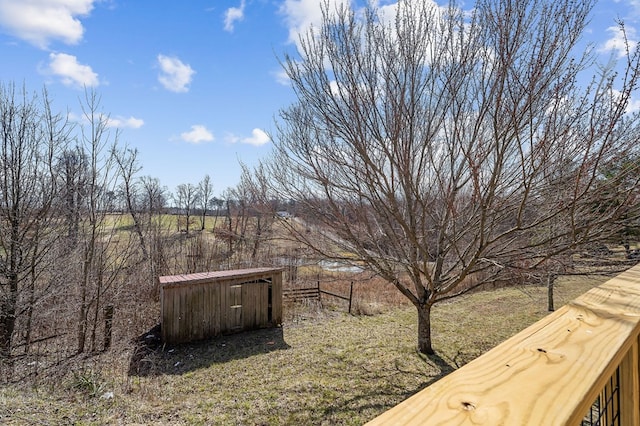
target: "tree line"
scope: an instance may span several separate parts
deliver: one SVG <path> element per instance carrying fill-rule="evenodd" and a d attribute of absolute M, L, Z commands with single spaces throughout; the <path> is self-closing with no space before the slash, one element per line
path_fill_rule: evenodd
<path fill-rule="evenodd" d="M 282 255 L 269 241 L 276 222 L 289 231 L 286 237 L 314 257 L 358 265 L 392 283 L 417 309 L 419 351 L 432 354 L 431 309 L 435 304 L 492 282 L 543 281 L 548 287 L 551 310 L 554 277 L 572 270 L 576 253 L 608 243 L 622 244 L 630 257 L 639 226 L 640 113 L 629 109 L 640 75 L 640 50 L 627 40 L 622 57 L 601 65 L 593 51 L 580 47 L 595 2 L 528 0 L 478 0 L 470 12 L 454 1 L 442 8 L 426 1 L 400 1 L 391 20 L 387 11 L 371 6 L 357 13 L 345 5 L 332 8 L 324 2 L 322 25 L 300 37 L 298 54 L 286 55 L 281 60 L 298 100 L 280 112 L 272 155 L 254 168 L 243 165 L 240 182 L 219 199 L 212 197 L 212 182 L 207 175 L 198 184 L 181 184 L 172 195 L 156 178 L 141 175 L 136 151 L 120 144 L 118 132 L 111 133 L 95 92 L 85 94 L 82 121 L 75 126 L 51 110 L 46 92 L 32 96 L 10 85 L 0 87 L 0 357 L 8 361 L 29 353 L 33 342 L 56 337 L 77 353 L 99 349 L 102 311 L 111 304 L 127 312 L 116 321 L 157 321 L 150 298 L 157 297 L 157 275 L 272 264 Z M 201 238 L 210 211 L 214 210 L 213 239 Z M 125 232 L 110 212 L 125 211 L 131 222 Z M 283 205 L 296 214 L 294 220 L 275 220 Z M 180 220 L 166 220 L 170 199 Z"/>
<path fill-rule="evenodd" d="M 273 221 L 272 216 L 256 213 L 254 188 L 249 187 L 246 172 L 237 187 L 228 188 L 220 199 L 213 196 L 213 182 L 207 174 L 198 184 L 180 184 L 173 194 L 156 178 L 142 175 L 137 151 L 122 143 L 119 131 L 109 128 L 109 116 L 101 110 L 100 96 L 88 90 L 81 102 L 82 118 L 76 123 L 69 122 L 67 116 L 53 111 L 47 90 L 32 94 L 9 83 L 0 85 L 0 380 L 9 378 L 15 362 L 42 355 L 36 344 L 51 341 L 49 350 L 61 356 L 102 350 L 110 341 L 102 338 L 105 331 L 103 316 L 115 309 L 117 329 L 121 333 L 135 319 L 138 333 L 157 322 L 158 298 L 157 277 L 164 274 L 176 274 L 257 264 L 262 236 Z M 209 218 L 209 231 L 217 234 L 213 240 L 202 236 Z"/>

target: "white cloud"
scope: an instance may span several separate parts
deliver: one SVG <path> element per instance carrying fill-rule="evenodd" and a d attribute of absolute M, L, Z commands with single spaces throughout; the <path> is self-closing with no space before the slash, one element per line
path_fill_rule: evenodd
<path fill-rule="evenodd" d="M 138 129 L 144 125 L 144 121 L 141 119 L 132 116 L 128 118 L 120 117 L 111 117 L 108 119 L 107 126 L 117 128 L 125 128 Z"/>
<path fill-rule="evenodd" d="M 96 0 L 0 0 L 0 26 L 8 33 L 24 40 L 42 49 L 46 49 L 52 40 L 59 40 L 67 44 L 76 44 L 82 39 L 84 31 L 83 25 L 78 18 L 89 15 Z"/>
<path fill-rule="evenodd" d="M 240 137 L 236 135 L 231 133 L 227 133 L 224 138 L 225 142 L 229 144 L 234 144 L 240 142 L 241 138 Z"/>
<path fill-rule="evenodd" d="M 618 4 L 622 4 L 623 8 L 625 5 L 629 10 L 629 16 L 624 20 L 631 19 L 636 19 L 640 14 L 640 0 L 614 0 L 614 3 L 616 3 L 616 8 L 618 8 Z"/>
<path fill-rule="evenodd" d="M 284 15 L 286 23 L 289 29 L 289 41 L 293 43 L 298 43 L 299 36 L 306 33 L 312 26 L 318 28 L 322 20 L 322 14 L 321 5 L 323 2 L 316 0 L 285 0 L 280 8 L 280 13 Z M 329 0 L 329 10 L 335 10 L 335 6 L 347 0 Z"/>
<path fill-rule="evenodd" d="M 68 86 L 85 87 L 97 87 L 100 83 L 98 74 L 94 72 L 90 66 L 78 63 L 76 56 L 63 53 L 50 53 L 49 58 L 50 60 L 47 72 L 60 77 L 63 83 Z"/>
<path fill-rule="evenodd" d="M 127 118 L 119 116 L 113 117 L 100 113 L 97 118 L 102 122 L 106 122 L 106 127 L 111 128 L 116 128 L 121 129 L 125 128 L 136 129 L 141 128 L 144 124 L 143 120 L 132 116 Z M 89 125 L 91 120 L 84 114 L 78 114 L 70 110 L 67 114 L 67 119 L 71 122 L 83 125 Z"/>
<path fill-rule="evenodd" d="M 248 144 L 256 146 L 261 146 L 267 144 L 271 140 L 267 133 L 262 130 L 258 128 L 254 128 L 252 132 L 252 136 L 247 138 L 241 139 L 242 143 Z"/>
<path fill-rule="evenodd" d="M 190 131 L 181 133 L 180 137 L 183 141 L 196 144 L 213 141 L 215 139 L 213 134 L 203 125 L 192 125 Z"/>
<path fill-rule="evenodd" d="M 625 26 L 626 36 L 620 27 L 614 26 L 607 28 L 607 32 L 611 34 L 611 36 L 600 49 L 600 52 L 604 53 L 615 52 L 619 58 L 625 55 L 627 50 L 627 42 L 628 44 L 628 49 L 632 52 L 635 48 L 637 41 L 635 41 L 636 35 L 636 30 L 632 27 Z"/>
<path fill-rule="evenodd" d="M 278 83 L 284 86 L 291 86 L 291 80 L 284 69 L 280 69 L 272 73 L 277 83 Z"/>
<path fill-rule="evenodd" d="M 289 42 L 299 44 L 299 39 L 300 35 L 306 35 L 312 27 L 316 33 L 322 24 L 322 5 L 325 1 L 311 0 L 284 0 L 279 10 L 280 14 L 284 16 L 285 23 L 289 30 Z M 372 3 L 378 10 L 379 16 L 382 21 L 392 23 L 396 18 L 398 11 L 398 1 L 380 1 L 373 0 Z M 343 6 L 354 10 L 361 19 L 364 8 L 362 6 L 363 2 L 357 2 L 354 0 L 327 0 L 328 14 L 334 14 Z M 413 0 L 419 5 L 425 3 L 431 6 L 437 7 L 437 2 L 433 0 Z"/>
<path fill-rule="evenodd" d="M 180 59 L 159 54 L 157 58 L 161 71 L 158 77 L 159 82 L 168 90 L 175 92 L 186 92 L 189 90 L 188 85 L 191 83 L 193 75 L 195 72 L 188 64 L 184 64 Z"/>
<path fill-rule="evenodd" d="M 272 141 L 268 134 L 261 129 L 257 128 L 253 128 L 251 137 L 240 137 L 236 135 L 229 133 L 225 136 L 225 142 L 232 144 L 239 143 L 251 145 L 256 146 L 262 146 Z"/>
<path fill-rule="evenodd" d="M 242 0 L 239 7 L 232 7 L 226 10 L 225 15 L 224 23 L 224 27 L 225 31 L 231 32 L 234 30 L 234 26 L 236 21 L 241 21 L 244 19 L 245 1 L 246 0 Z"/>
<path fill-rule="evenodd" d="M 640 99 L 637 99 L 631 98 L 628 104 L 626 109 L 626 113 L 631 114 L 640 112 Z"/>

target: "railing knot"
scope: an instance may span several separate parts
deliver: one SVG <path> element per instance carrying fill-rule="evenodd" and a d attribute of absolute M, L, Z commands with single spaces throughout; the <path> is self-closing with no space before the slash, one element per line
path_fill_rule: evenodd
<path fill-rule="evenodd" d="M 470 411 L 475 410 L 476 407 L 472 403 L 463 401 L 462 404 L 464 410 Z"/>

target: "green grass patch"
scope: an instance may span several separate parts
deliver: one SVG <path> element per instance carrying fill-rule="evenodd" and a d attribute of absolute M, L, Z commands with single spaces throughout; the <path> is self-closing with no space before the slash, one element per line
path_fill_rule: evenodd
<path fill-rule="evenodd" d="M 306 317 L 278 328 L 222 337 L 211 341 L 172 348 L 161 347 L 133 358 L 133 350 L 113 351 L 102 358 L 98 364 L 71 377 L 68 386 L 50 385 L 27 389 L 16 386 L 0 387 L 0 423 L 10 425 L 37 424 L 134 424 L 210 425 L 241 424 L 296 425 L 304 424 L 359 425 L 371 419 L 546 315 L 546 288 L 532 287 L 510 288 L 472 294 L 436 306 L 433 311 L 435 357 L 425 358 L 416 353 L 417 324 L 414 307 L 399 307 L 373 316 L 353 316 L 336 312 Z M 558 307 L 606 279 L 600 277 L 560 279 L 556 286 L 556 301 Z"/>

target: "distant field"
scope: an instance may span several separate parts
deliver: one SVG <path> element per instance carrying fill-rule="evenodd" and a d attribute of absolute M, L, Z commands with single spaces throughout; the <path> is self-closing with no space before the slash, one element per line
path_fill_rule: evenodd
<path fill-rule="evenodd" d="M 133 220 L 131 215 L 127 213 L 111 213 L 106 216 L 106 225 L 121 229 L 127 229 L 133 226 Z M 154 215 L 153 219 L 155 223 L 161 223 L 162 227 L 171 231 L 175 231 L 177 227 L 177 221 L 180 219 L 185 220 L 184 216 L 169 214 L 164 214 L 160 215 Z M 205 229 L 210 230 L 213 228 L 214 224 L 218 227 L 224 224 L 225 217 L 219 217 L 207 216 L 205 219 Z M 201 216 L 190 216 L 190 229 L 196 230 L 201 228 Z"/>
<path fill-rule="evenodd" d="M 475 293 L 435 306 L 433 313 L 435 358 L 426 359 L 415 352 L 416 332 L 416 316 L 413 307 L 399 307 L 371 316 L 350 316 L 339 310 L 320 309 L 312 305 L 289 307 L 283 327 L 224 337 L 204 343 L 156 350 L 133 357 L 133 345 L 125 341 L 103 356 L 86 359 L 84 367 L 54 385 L 44 384 L 36 388 L 0 387 L 0 425 L 53 424 L 147 424 L 170 425 L 263 424 L 267 425 L 334 424 L 358 425 L 371 419 L 456 368 L 466 363 L 530 324 L 546 315 L 546 288 L 529 286 Z M 604 281 L 604 276 L 562 278 L 556 284 L 556 303 L 558 307 Z"/>

